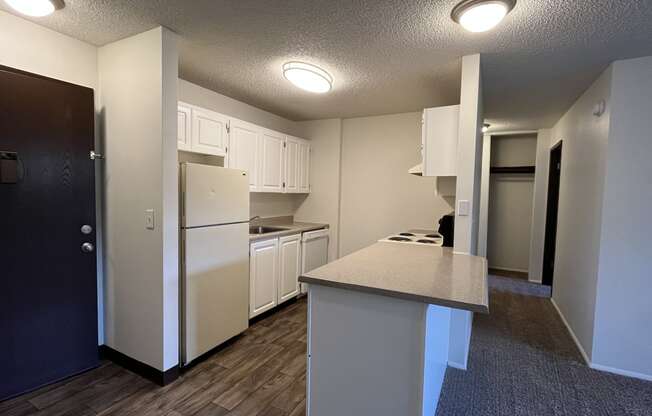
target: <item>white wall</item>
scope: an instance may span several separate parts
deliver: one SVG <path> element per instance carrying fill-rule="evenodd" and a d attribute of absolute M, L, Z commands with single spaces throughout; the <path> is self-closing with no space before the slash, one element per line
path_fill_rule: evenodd
<path fill-rule="evenodd" d="M 161 27 L 99 48 L 99 79 L 105 149 L 105 190 L 105 344 L 114 349 L 160 370 L 165 371 L 178 363 L 178 265 L 177 235 L 178 229 L 176 126 L 176 96 L 178 60 L 176 54 L 176 36 Z M 155 230 L 145 229 L 144 214 L 146 209 L 155 209 Z"/>
<path fill-rule="evenodd" d="M 250 193 L 250 213 L 251 217 L 255 216 L 259 216 L 263 218 L 287 216 L 295 216 L 298 209 L 306 198 L 305 194 L 262 193 Z"/>
<path fill-rule="evenodd" d="M 488 223 L 489 207 L 489 194 L 490 170 L 491 148 L 492 136 L 488 134 L 483 135 L 482 152 L 482 159 L 480 191 L 480 211 L 478 233 L 478 240 L 477 255 L 483 257 L 487 256 Z"/>
<path fill-rule="evenodd" d="M 298 208 L 295 214 L 295 220 L 302 221 L 324 223 L 330 224 L 329 256 L 330 261 L 338 259 L 339 237 L 340 175 L 342 120 L 338 119 L 324 120 L 310 121 L 298 123 L 302 131 L 302 137 L 310 138 L 312 147 L 310 173 L 311 192 Z"/>
<path fill-rule="evenodd" d="M 593 334 L 601 229 L 603 192 L 609 129 L 610 109 L 600 118 L 593 117 L 592 111 L 596 102 L 610 99 L 612 67 L 609 67 L 577 101 L 552 129 L 550 146 L 554 146 L 559 140 L 563 140 L 556 255 L 553 288 L 553 300 L 568 323 L 590 361 L 592 354 Z"/>
<path fill-rule="evenodd" d="M 420 161 L 421 113 L 406 113 L 393 115 L 347 119 L 343 120 L 342 129 L 340 238 L 340 255 L 344 256 L 373 243 L 385 236 L 412 228 L 434 229 L 437 219 L 451 210 L 444 200 L 434 195 L 434 178 L 424 178 L 408 174 L 408 170 Z"/>
<path fill-rule="evenodd" d="M 528 166 L 534 166 L 536 162 L 537 138 L 537 134 L 516 134 L 512 135 L 502 135 L 492 137 L 491 162 L 491 167 Z"/>
<path fill-rule="evenodd" d="M 187 81 L 180 79 L 178 81 L 178 99 L 189 104 L 195 105 L 240 119 L 260 126 L 291 135 L 300 136 L 301 131 L 296 122 L 292 121 L 231 98 Z"/>
<path fill-rule="evenodd" d="M 533 282 L 542 283 L 543 258 L 545 237 L 546 214 L 547 206 L 547 193 L 549 169 L 550 151 L 550 129 L 538 130 L 536 149 L 536 170 L 534 180 L 534 188 L 531 230 L 529 265 L 529 280 Z"/>
<path fill-rule="evenodd" d="M 592 360 L 595 367 L 602 366 L 610 370 L 652 379 L 652 328 L 650 321 L 652 314 L 652 255 L 650 209 L 652 205 L 652 164 L 650 160 L 652 153 L 652 57 L 614 62 L 612 71 L 611 116 L 609 139 L 606 157 L 606 177 L 601 217 L 602 225 L 598 280 L 597 302 Z"/>
<path fill-rule="evenodd" d="M 92 88 L 95 93 L 95 102 L 96 112 L 99 111 L 97 48 L 93 45 L 83 42 L 43 27 L 0 10 L 0 64 L 87 87 Z M 97 208 L 96 229 L 97 274 L 98 284 L 98 344 L 104 344 L 103 329 L 103 298 L 102 217 L 100 208 L 102 204 L 102 184 L 100 166 L 96 167 L 96 204 Z M 98 133 L 96 124 L 96 148 L 100 148 L 98 141 Z"/>
<path fill-rule="evenodd" d="M 490 179 L 490 190 L 488 224 L 487 255 L 488 263 L 490 268 L 528 273 L 532 207 L 533 207 L 533 180 L 522 175 L 492 175 Z"/>
<path fill-rule="evenodd" d="M 0 64 L 91 88 L 97 91 L 98 80 L 97 61 L 97 47 L 43 27 L 0 10 L 0 60 Z"/>
<path fill-rule="evenodd" d="M 494 174 L 489 176 L 489 200 L 488 221 L 487 256 L 490 268 L 518 271 L 527 273 L 529 265 L 529 248 L 530 244 L 534 181 L 534 175 L 518 174 Z M 536 134 L 493 136 L 491 142 L 491 167 L 526 166 L 535 166 L 537 139 Z"/>

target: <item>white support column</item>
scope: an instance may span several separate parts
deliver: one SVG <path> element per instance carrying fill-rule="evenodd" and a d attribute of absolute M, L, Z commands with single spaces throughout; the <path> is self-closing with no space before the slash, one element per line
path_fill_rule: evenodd
<path fill-rule="evenodd" d="M 480 205 L 480 182 L 482 147 L 482 138 L 481 129 L 483 121 L 482 100 L 481 69 L 480 54 L 462 57 L 462 72 L 460 108 L 457 166 L 455 237 L 454 249 L 456 253 L 475 254 L 477 250 L 479 209 Z"/>

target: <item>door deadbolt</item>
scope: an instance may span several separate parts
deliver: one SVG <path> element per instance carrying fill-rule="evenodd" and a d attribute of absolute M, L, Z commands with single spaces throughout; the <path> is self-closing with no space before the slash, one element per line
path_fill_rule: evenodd
<path fill-rule="evenodd" d="M 81 232 L 82 233 L 87 235 L 91 233 L 92 233 L 93 229 L 92 226 L 88 225 L 83 225 L 80 230 Z"/>

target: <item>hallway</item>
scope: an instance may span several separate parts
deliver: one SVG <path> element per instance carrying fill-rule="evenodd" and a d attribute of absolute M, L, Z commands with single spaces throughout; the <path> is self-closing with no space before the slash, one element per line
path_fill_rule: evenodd
<path fill-rule="evenodd" d="M 491 277 L 490 315 L 474 315 L 473 334 L 468 370 L 466 372 L 449 368 L 436 416 L 458 416 L 472 415 L 495 416 L 503 415 L 552 416 L 624 415 L 647 416 L 652 415 L 652 383 L 593 370 L 587 367 L 554 307 L 541 286 L 525 282 L 511 282 L 502 278 Z M 530 292 L 539 296 L 530 296 L 523 294 Z"/>

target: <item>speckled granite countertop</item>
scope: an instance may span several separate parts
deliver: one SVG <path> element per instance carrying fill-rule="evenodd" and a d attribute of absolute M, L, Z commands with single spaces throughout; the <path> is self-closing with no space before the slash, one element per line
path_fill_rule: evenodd
<path fill-rule="evenodd" d="M 283 236 L 296 234 L 325 228 L 329 228 L 329 224 L 302 222 L 295 222 L 292 217 L 277 217 L 273 218 L 263 218 L 252 222 L 251 225 L 256 226 L 269 226 L 281 228 L 284 228 L 284 230 L 263 234 L 250 234 L 249 237 L 250 242 L 267 240 Z"/>
<path fill-rule="evenodd" d="M 385 242 L 379 242 L 300 276 L 299 281 L 307 283 L 360 291 L 375 294 L 483 313 L 488 313 L 488 285 L 487 262 L 485 258 L 461 254 L 454 254 L 452 248 L 398 244 Z"/>

